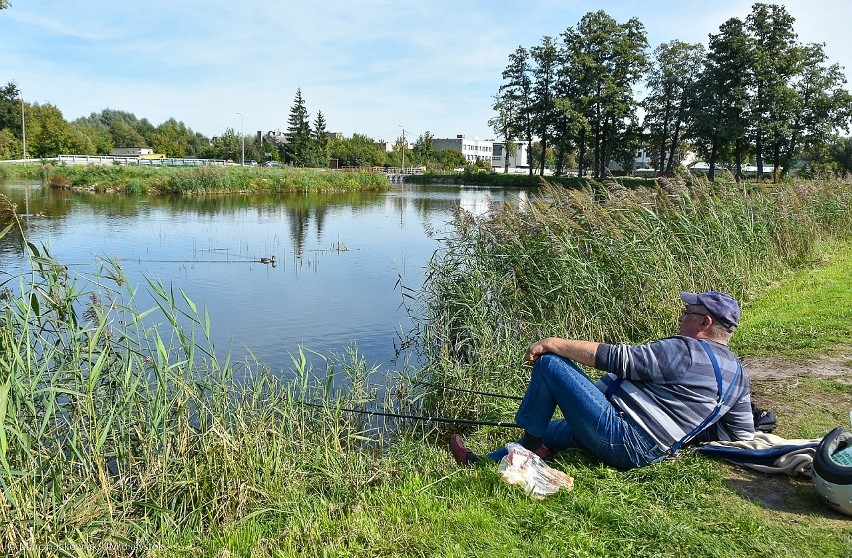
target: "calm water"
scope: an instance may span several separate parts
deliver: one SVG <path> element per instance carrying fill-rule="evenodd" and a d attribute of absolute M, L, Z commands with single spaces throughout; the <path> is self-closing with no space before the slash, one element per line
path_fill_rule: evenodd
<path fill-rule="evenodd" d="M 290 355 L 298 352 L 300 346 L 324 355 L 343 354 L 353 342 L 371 366 L 394 366 L 395 344 L 410 325 L 398 283 L 419 290 L 427 262 L 448 230 L 452 209 L 458 205 L 479 215 L 495 203 L 521 203 L 528 196 L 526 191 L 461 187 L 396 186 L 391 192 L 305 196 L 230 196 L 199 199 L 125 196 L 59 191 L 43 188 L 39 182 L 0 182 L 0 190 L 19 205 L 29 242 L 47 245 L 55 259 L 76 271 L 91 273 L 97 269 L 99 259 L 112 258 L 120 262 L 131 284 L 145 286 L 145 276 L 182 290 L 200 307 L 209 311 L 217 354 L 228 350 L 240 361 L 251 353 L 274 371 L 286 373 L 291 368 Z M 20 273 L 25 264 L 11 237 L 0 241 L 0 281 Z M 276 266 L 259 261 L 276 256 Z"/>

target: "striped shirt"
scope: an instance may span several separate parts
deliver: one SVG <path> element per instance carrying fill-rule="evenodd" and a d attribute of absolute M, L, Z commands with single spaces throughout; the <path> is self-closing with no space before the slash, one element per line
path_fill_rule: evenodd
<path fill-rule="evenodd" d="M 689 433 L 714 411 L 718 398 L 718 385 L 711 361 L 697 339 L 685 336 L 675 336 L 658 340 L 646 345 L 600 344 L 596 354 L 595 367 L 606 372 L 595 385 L 604 393 L 619 377 L 624 379 L 610 398 L 612 405 L 628 416 L 652 438 L 661 449 L 667 450 Z M 693 438 L 698 441 L 729 440 L 752 440 L 754 435 L 748 374 L 744 371 L 738 375 L 739 362 L 727 346 L 706 339 L 717 360 L 722 374 L 724 394 L 736 376 L 736 384 L 723 404 L 715 421 Z"/>

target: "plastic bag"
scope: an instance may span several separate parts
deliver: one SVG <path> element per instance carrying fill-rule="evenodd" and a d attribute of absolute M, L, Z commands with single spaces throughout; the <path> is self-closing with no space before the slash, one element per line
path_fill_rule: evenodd
<path fill-rule="evenodd" d="M 537 455 L 516 443 L 510 443 L 505 446 L 510 453 L 501 459 L 497 469 L 505 482 L 522 486 L 527 494 L 535 498 L 540 499 L 555 493 L 561 489 L 572 490 L 574 478 L 545 464 L 543 460 Z"/>

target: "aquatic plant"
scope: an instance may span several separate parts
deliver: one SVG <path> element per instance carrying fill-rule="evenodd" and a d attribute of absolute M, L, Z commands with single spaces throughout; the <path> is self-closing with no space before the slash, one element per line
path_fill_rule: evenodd
<path fill-rule="evenodd" d="M 812 262 L 825 242 L 849 239 L 852 229 L 852 184 L 842 181 L 793 181 L 777 185 L 737 185 L 734 181 L 710 183 L 703 176 L 661 179 L 655 188 L 625 188 L 612 181 L 594 188 L 568 189 L 550 184 L 525 206 L 504 205 L 494 214 L 477 217 L 460 210 L 454 220 L 452 232 L 429 264 L 428 278 L 420 298 L 422 347 L 430 366 L 422 373 L 441 382 L 475 384 L 483 388 L 523 390 L 526 372 L 519 365 L 524 348 L 532 341 L 552 335 L 608 341 L 643 341 L 670 334 L 676 329 L 680 291 L 716 289 L 730 292 L 745 304 L 781 271 Z"/>

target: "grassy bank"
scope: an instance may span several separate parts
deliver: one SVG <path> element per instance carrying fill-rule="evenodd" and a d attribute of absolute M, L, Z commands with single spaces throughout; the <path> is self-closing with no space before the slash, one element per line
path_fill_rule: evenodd
<path fill-rule="evenodd" d="M 84 189 L 102 192 L 174 194 L 182 195 L 236 193 L 261 193 L 385 190 L 390 188 L 390 182 L 383 173 L 330 171 L 319 169 L 244 167 L 225 166 L 195 167 L 157 167 L 114 165 L 92 165 L 80 166 L 46 165 L 38 169 L 40 177 L 51 187 Z M 5 173 L 21 173 L 21 169 L 12 166 Z"/>
<path fill-rule="evenodd" d="M 42 175 L 42 164 L 7 164 L 0 163 L 0 179 L 11 179 L 15 178 L 20 179 L 39 179 Z"/>
<path fill-rule="evenodd" d="M 559 185 L 568 188 L 603 188 L 603 182 L 589 178 L 572 176 L 550 176 L 542 177 L 537 174 L 514 174 L 483 172 L 475 172 L 467 169 L 463 172 L 428 172 L 422 175 L 412 175 L 405 178 L 406 183 L 415 184 L 441 184 L 474 185 L 509 188 L 525 188 L 530 189 L 537 188 L 547 183 Z M 655 179 L 649 179 L 629 177 L 618 177 L 607 180 L 628 188 L 652 186 L 656 184 Z"/>
<path fill-rule="evenodd" d="M 730 466 L 695 456 L 624 474 L 604 467 L 582 452 L 560 454 L 554 466 L 575 476 L 575 489 L 537 502 L 500 480 L 494 466 L 457 470 L 444 446 L 449 429 L 396 427 L 397 437 L 379 436 L 362 417 L 339 409 L 375 402 L 365 363 L 354 353 L 329 359 L 329 370 L 310 370 L 295 354 L 293 382 L 275 379 L 260 365 L 215 358 L 207 340 L 211 326 L 204 310 L 167 285 L 147 284 L 157 302 L 153 308 L 138 308 L 117 264 L 91 277 L 75 275 L 35 246 L 20 246 L 34 267 L 32 275 L 0 278 L 5 288 L 0 310 L 0 554 L 111 556 L 457 556 L 461 555 L 682 556 L 850 556 L 852 527 L 819 503 L 805 481 L 786 480 L 793 504 L 779 512 L 735 492 Z M 796 334 L 817 339 L 804 351 L 819 351 L 849 331 L 850 284 L 841 280 L 851 261 L 848 183 L 812 183 L 744 194 L 734 186 L 698 183 L 642 192 L 617 189 L 608 194 L 553 189 L 524 212 L 507 208 L 491 220 L 458 215 L 456 231 L 432 263 L 422 304 L 431 319 L 423 338 L 431 352 L 433 379 L 460 387 L 517 394 L 524 386 L 520 357 L 531 338 L 548 333 L 640 340 L 671 332 L 679 307 L 675 296 L 680 289 L 716 287 L 732 291 L 746 301 L 743 323 L 733 340 L 741 353 L 760 354 L 766 317 L 800 309 L 765 332 L 799 331 L 792 324 L 825 323 L 825 327 Z M 779 433 L 791 437 L 810 433 L 794 417 L 805 409 L 796 401 L 821 399 L 825 406 L 808 415 L 808 428 L 825 431 L 843 421 L 852 400 L 848 383 L 825 381 L 783 387 L 796 405 L 779 414 Z M 383 402 L 415 407 L 426 398 L 440 414 L 511 420 L 514 404 L 479 396 L 424 393 L 401 374 Z M 517 432 L 483 427 L 466 433 L 475 450 L 502 443 Z M 300 405 L 303 400 L 329 402 L 323 409 Z M 804 303 L 826 292 L 831 304 Z M 338 376 L 341 389 L 332 389 L 325 373 Z"/>

